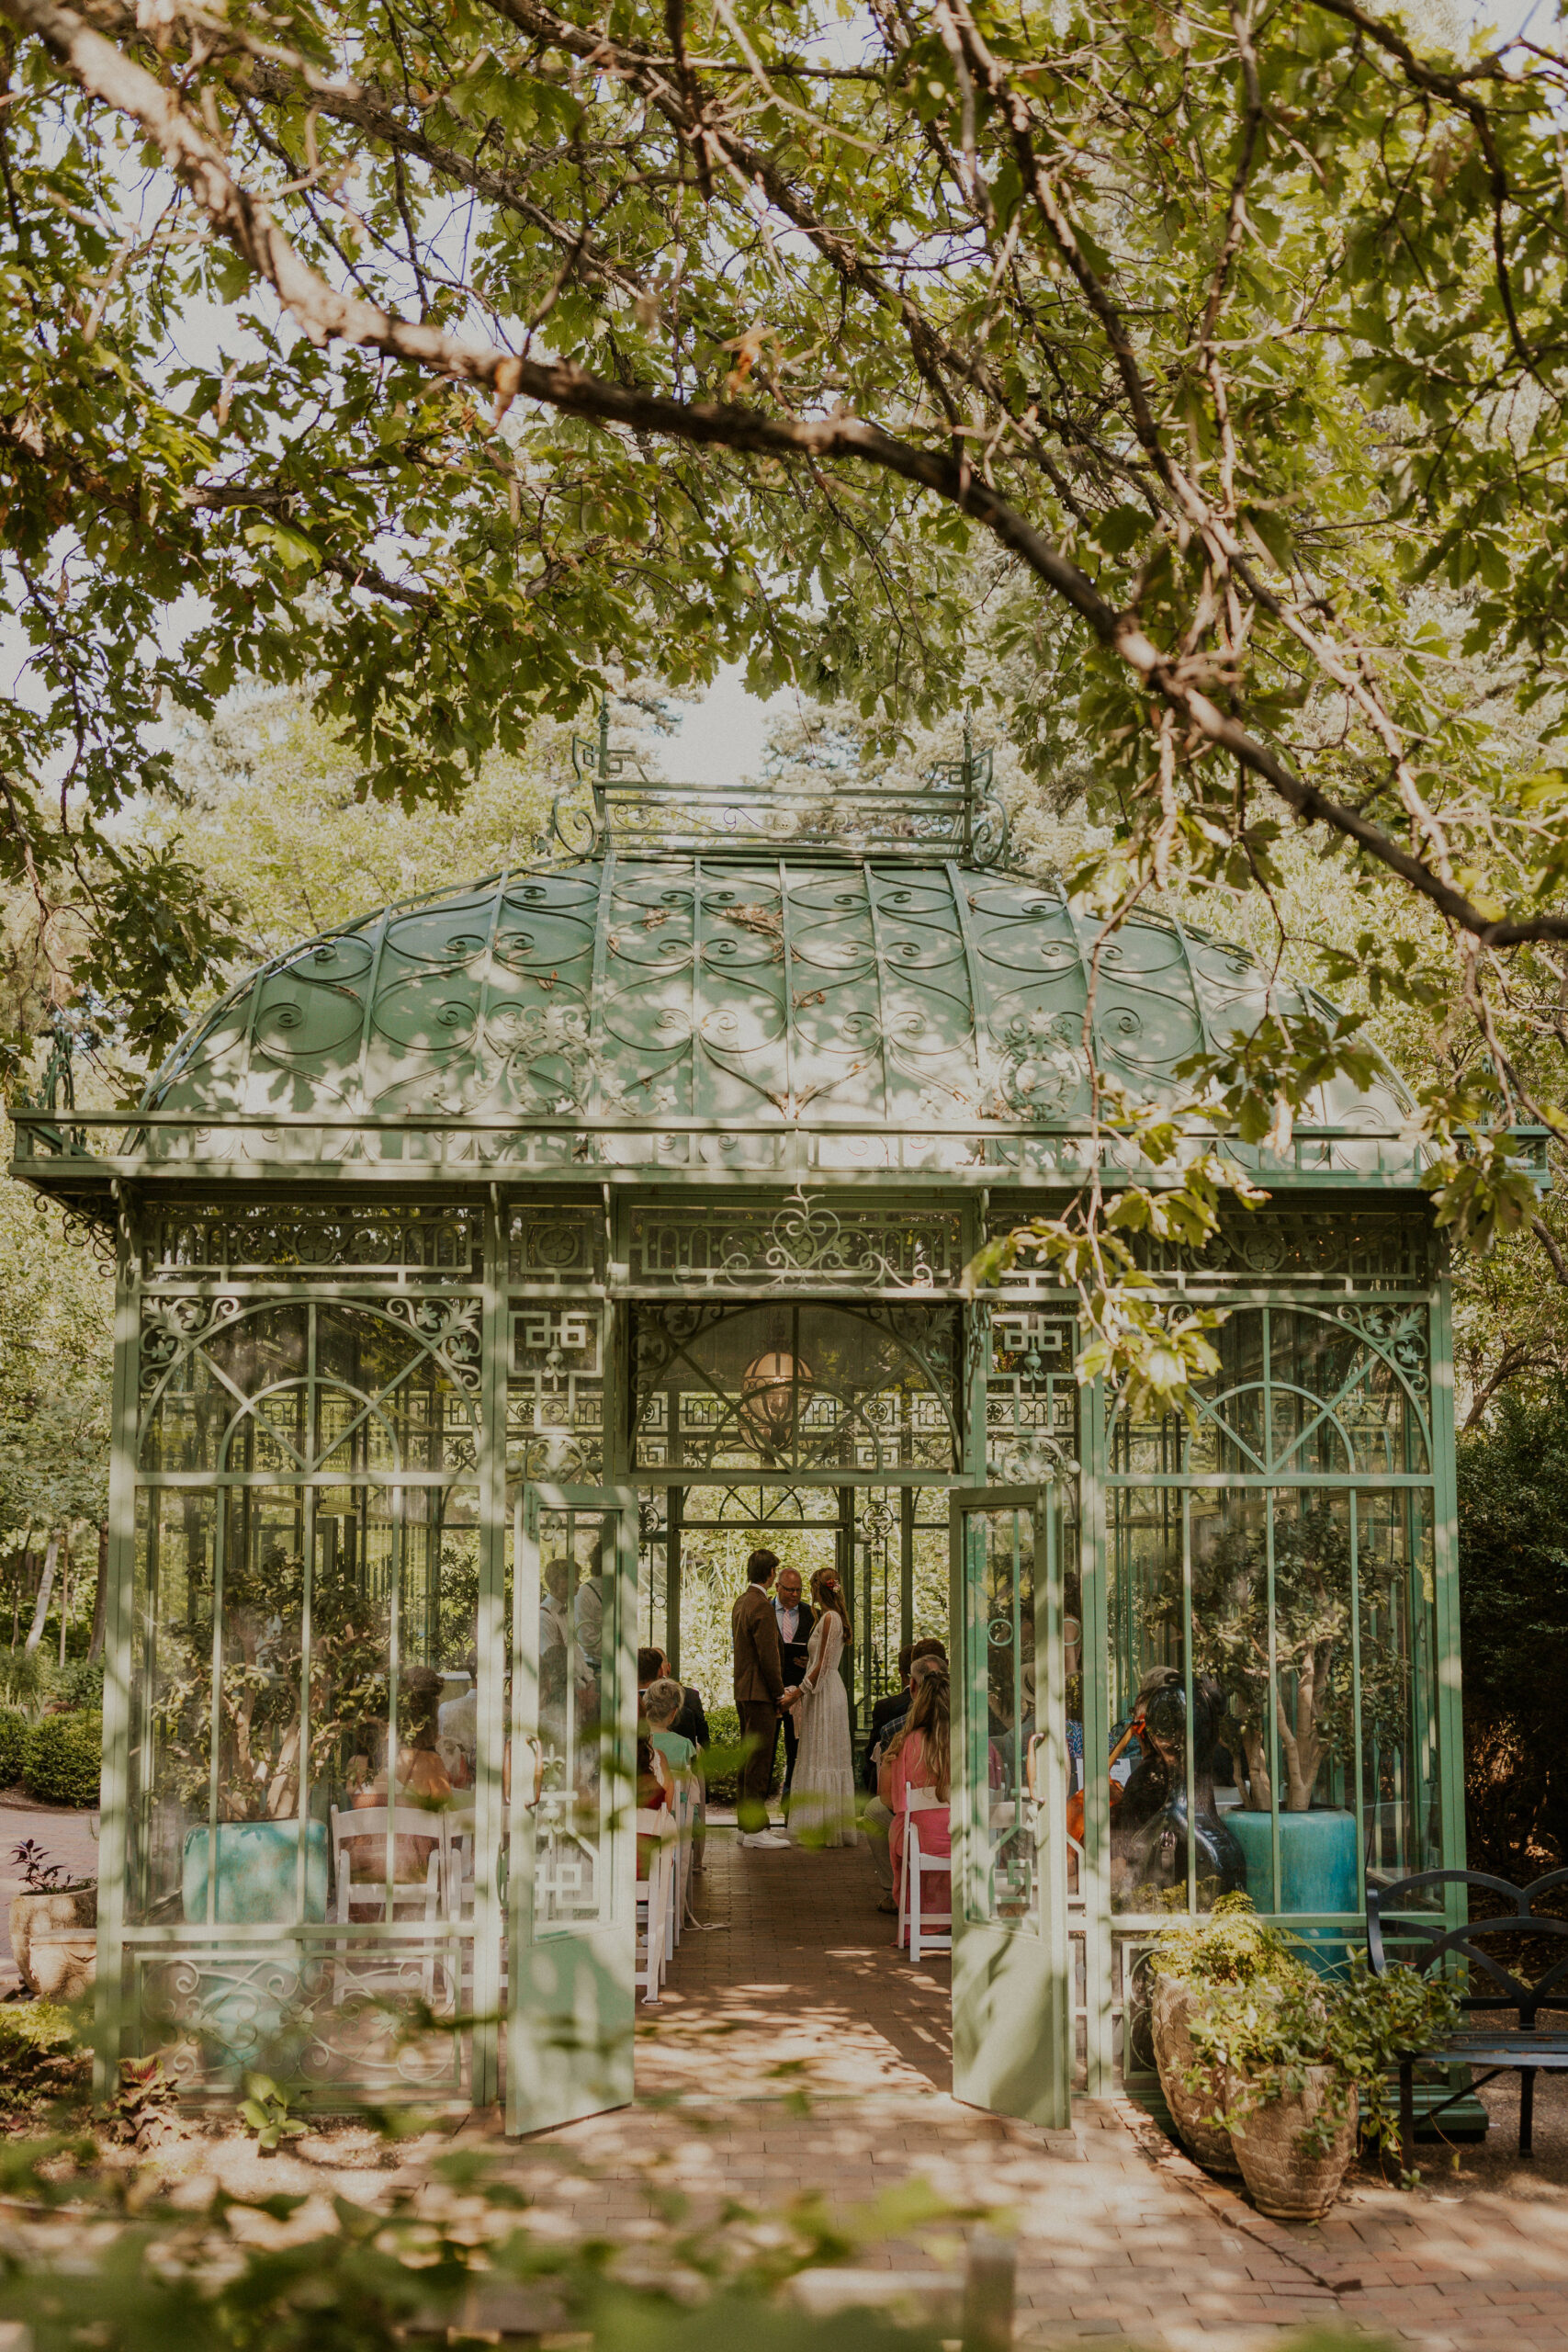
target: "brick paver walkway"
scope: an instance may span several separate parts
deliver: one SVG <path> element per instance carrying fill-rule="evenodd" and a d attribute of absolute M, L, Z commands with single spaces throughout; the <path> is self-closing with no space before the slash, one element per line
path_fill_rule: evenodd
<path fill-rule="evenodd" d="M 1431 2352 L 1568 2352 L 1568 2095 L 1543 2078 L 1538 2112 L 1539 2162 L 1522 2166 L 1513 2154 L 1514 2091 L 1486 2092 L 1498 2120 L 1486 2151 L 1427 2160 L 1421 2188 L 1403 2194 L 1363 2167 L 1322 2227 L 1273 2224 L 1194 2167 L 1137 2111 L 1116 2102 L 1078 2105 L 1071 2132 L 1047 2132 L 960 2106 L 949 2094 L 947 1968 L 897 1958 L 866 1852 L 742 1851 L 716 1831 L 697 1908 L 715 1931 L 687 1930 L 662 2004 L 639 2010 L 637 2105 L 517 2145 L 500 2142 L 493 2114 L 461 2126 L 458 2142 L 478 2136 L 534 2196 L 532 2227 L 615 2240 L 622 2274 L 669 2270 L 679 2233 L 713 2221 L 739 2237 L 802 2196 L 822 2199 L 859 2241 L 851 2278 L 820 2271 L 796 2290 L 802 2301 L 888 2300 L 931 2320 L 963 2271 L 965 2233 L 983 2220 L 1017 2236 L 1019 2345 L 1033 2352 L 1090 2340 L 1156 2352 L 1261 2352 L 1295 2330 L 1316 2327 Z M 265 2163 L 240 2138 L 186 2139 L 164 2160 L 176 2193 L 198 2200 L 220 2180 L 237 2195 L 295 2189 L 312 2199 L 294 2227 L 322 2226 L 330 2192 L 367 2204 L 396 2184 L 444 2198 L 424 2165 L 452 2143 L 447 2131 L 386 2151 L 367 2129 L 325 2132 Z M 916 2225 L 908 2199 L 921 2181 L 948 2210 Z"/>
<path fill-rule="evenodd" d="M 1537 2172 L 1512 2163 L 1506 2122 L 1488 2155 L 1452 2175 L 1439 2157 L 1420 2190 L 1407 2195 L 1360 2175 L 1323 2227 L 1272 2224 L 1188 2164 L 1155 2130 L 1117 2103 L 1078 2106 L 1071 2132 L 1051 2133 L 960 2107 L 948 2093 L 947 1969 L 896 1958 L 866 1853 L 744 1852 L 716 1832 L 697 1905 L 715 1932 L 687 1930 L 660 2007 L 639 2010 L 638 2106 L 527 2144 L 515 2161 L 560 2222 L 656 2244 L 670 2229 L 658 2192 L 679 2189 L 694 2218 L 736 2198 L 765 2210 L 813 2190 L 847 2211 L 919 2178 L 968 2216 L 989 2211 L 1018 2233 L 1020 2344 L 1042 2347 L 1091 2340 L 1181 2352 L 1247 2352 L 1303 2326 L 1335 2327 L 1435 2352 L 1495 2352 L 1495 2347 L 1568 2347 L 1568 2142 L 1552 2089 L 1542 2096 L 1544 2156 Z M 964 2221 L 868 2243 L 857 2262 L 887 2290 L 961 2269 Z"/>

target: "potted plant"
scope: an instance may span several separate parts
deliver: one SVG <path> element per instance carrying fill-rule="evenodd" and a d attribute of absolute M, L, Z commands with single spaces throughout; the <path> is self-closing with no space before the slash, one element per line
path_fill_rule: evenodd
<path fill-rule="evenodd" d="M 46 1850 L 30 1838 L 13 1848 L 11 1860 L 23 1873 L 24 1888 L 11 1899 L 9 1926 L 13 1953 L 25 1985 L 39 1997 L 62 2001 L 77 1999 L 95 1978 L 97 1887 L 96 1879 L 70 1877 L 62 1865 L 49 1862 Z"/>
<path fill-rule="evenodd" d="M 1460 2011 L 1450 1988 L 1442 1978 L 1425 1978 L 1400 1965 L 1374 1978 L 1358 1955 L 1344 1979 L 1326 1983 L 1299 1962 L 1289 1975 L 1251 1984 L 1213 1984 L 1194 2002 L 1187 2024 L 1195 2055 L 1190 2075 L 1223 2084 L 1224 2105 L 1215 2112 L 1227 2130 L 1246 2184 L 1259 2211 L 1279 2219 L 1318 2219 L 1333 2205 L 1361 2132 L 1385 2150 L 1397 2143 L 1397 2111 L 1389 2095 L 1389 2073 L 1402 2050 L 1425 2046 L 1454 2030 Z"/>
<path fill-rule="evenodd" d="M 1350 1811 L 1316 1801 L 1325 1761 L 1352 1762 L 1356 1733 L 1352 1679 L 1353 1589 L 1348 1523 L 1337 1498 L 1301 1503 L 1275 1510 L 1273 1531 L 1273 1675 L 1271 1683 L 1266 1543 L 1261 1521 L 1216 1519 L 1194 1523 L 1192 1621 L 1194 1671 L 1213 1677 L 1226 1694 L 1236 1732 L 1235 1762 L 1244 1805 L 1225 1817 L 1246 1857 L 1248 1892 L 1268 1910 L 1272 1876 L 1274 1789 L 1271 1753 L 1279 1760 L 1280 1911 L 1310 1914 L 1352 1913 L 1360 1907 L 1356 1819 Z M 1393 1612 L 1373 1608 L 1380 1566 L 1368 1548 L 1360 1562 L 1362 1619 L 1359 1659 L 1362 1713 L 1395 1746 L 1403 1736 L 1408 1709 L 1405 1666 L 1395 1643 L 1373 1630 Z"/>
<path fill-rule="evenodd" d="M 1222 2115 L 1225 2101 L 1221 2078 L 1200 2061 L 1189 2029 L 1192 2011 L 1213 1987 L 1246 1988 L 1289 1982 L 1301 1973 L 1286 1936 L 1258 1919 L 1250 1897 L 1242 1892 L 1221 1894 L 1212 1914 L 1200 1923 L 1169 1928 L 1161 1935 L 1149 1960 L 1152 2038 L 1161 2087 L 1181 2139 L 1195 2160 L 1212 2171 L 1233 2174 L 1241 2169 Z"/>

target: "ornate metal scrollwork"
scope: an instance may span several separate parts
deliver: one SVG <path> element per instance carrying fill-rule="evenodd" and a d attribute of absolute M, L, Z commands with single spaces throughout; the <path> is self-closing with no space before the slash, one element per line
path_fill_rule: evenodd
<path fill-rule="evenodd" d="M 434 1296 L 394 1295 L 381 1303 L 381 1308 L 390 1318 L 405 1323 L 445 1364 L 456 1383 L 468 1394 L 478 1394 L 482 1379 L 481 1307 L 479 1300 Z"/>
<path fill-rule="evenodd" d="M 185 1350 L 210 1337 L 216 1329 L 236 1319 L 243 1312 L 243 1302 L 233 1295 L 145 1295 L 142 1301 L 141 1340 L 142 1386 L 152 1387 Z"/>

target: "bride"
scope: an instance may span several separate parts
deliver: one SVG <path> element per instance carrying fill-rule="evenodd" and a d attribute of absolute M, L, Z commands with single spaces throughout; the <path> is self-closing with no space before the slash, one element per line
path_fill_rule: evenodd
<path fill-rule="evenodd" d="M 850 1622 L 836 1570 L 828 1567 L 812 1575 L 811 1594 L 818 1614 L 809 1640 L 807 1669 L 800 1687 L 796 1717 L 799 1742 L 794 1774 L 788 1824 L 792 1836 L 809 1845 L 854 1845 L 858 1839 L 848 1695 L 839 1665 L 851 1635 Z"/>

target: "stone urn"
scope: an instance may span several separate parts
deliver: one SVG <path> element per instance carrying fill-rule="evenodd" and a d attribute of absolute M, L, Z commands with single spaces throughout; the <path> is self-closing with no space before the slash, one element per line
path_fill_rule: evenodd
<path fill-rule="evenodd" d="M 1301 2135 L 1330 2098 L 1336 2071 L 1325 2064 L 1304 2069 L 1305 2080 L 1301 2093 L 1285 2095 L 1253 2110 L 1232 2132 L 1232 2142 L 1246 2185 L 1260 2212 L 1280 2220 L 1319 2220 L 1335 2202 L 1357 2145 L 1359 2119 L 1356 2091 L 1349 2090 L 1347 2111 L 1325 2154 L 1317 2154 L 1301 2147 Z"/>
<path fill-rule="evenodd" d="M 1162 2093 L 1185 2146 L 1197 2162 L 1211 2171 L 1234 2175 L 1241 2169 L 1228 2132 L 1214 2118 L 1214 2109 L 1224 2103 L 1217 2075 L 1212 2071 L 1203 2075 L 1200 2088 L 1191 2089 L 1186 2077 L 1199 2059 L 1188 2029 L 1195 1997 L 1193 1988 L 1173 1976 L 1157 1973 L 1154 1977 L 1150 2010 L 1153 2042 Z"/>
<path fill-rule="evenodd" d="M 9 1923 L 13 1955 L 25 1985 L 37 1996 L 62 2001 L 77 1998 L 93 1981 L 96 1972 L 97 1888 L 96 1883 L 79 1889 L 61 1892 L 18 1893 L 11 1898 Z"/>

